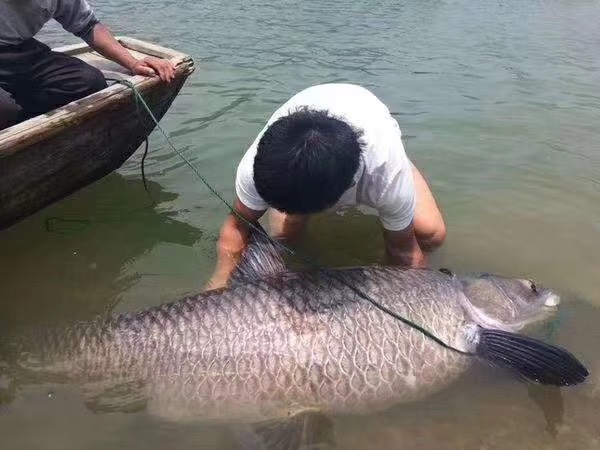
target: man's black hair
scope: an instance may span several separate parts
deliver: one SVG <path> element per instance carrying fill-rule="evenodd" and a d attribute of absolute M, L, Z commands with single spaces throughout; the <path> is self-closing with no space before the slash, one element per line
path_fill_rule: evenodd
<path fill-rule="evenodd" d="M 303 214 L 321 211 L 334 205 L 351 185 L 359 166 L 361 154 L 360 133 L 345 122 L 333 117 L 327 111 L 302 109 L 275 121 L 267 128 L 259 142 L 254 162 L 254 182 L 259 195 L 273 208 L 291 214 Z"/>

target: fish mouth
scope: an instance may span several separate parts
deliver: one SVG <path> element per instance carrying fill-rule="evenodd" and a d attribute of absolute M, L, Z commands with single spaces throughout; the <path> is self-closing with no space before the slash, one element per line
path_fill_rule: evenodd
<path fill-rule="evenodd" d="M 560 303 L 560 296 L 549 290 L 540 295 L 539 299 L 534 306 L 530 308 L 528 312 L 522 311 L 520 318 L 512 323 L 506 325 L 511 328 L 515 331 L 519 331 L 533 327 L 541 326 L 551 320 L 557 314 Z"/>
<path fill-rule="evenodd" d="M 543 298 L 543 305 L 546 307 L 555 309 L 559 307 L 560 301 L 560 296 L 552 292 L 547 292 Z"/>

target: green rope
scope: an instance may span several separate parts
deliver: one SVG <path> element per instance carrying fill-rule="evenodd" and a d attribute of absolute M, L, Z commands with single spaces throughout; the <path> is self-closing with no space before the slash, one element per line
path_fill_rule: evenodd
<path fill-rule="evenodd" d="M 45 230 L 48 232 L 66 235 L 73 233 L 82 231 L 89 227 L 92 221 L 89 219 L 68 219 L 61 217 L 56 216 L 52 216 L 45 219 Z"/>
<path fill-rule="evenodd" d="M 135 85 L 127 80 L 110 79 L 111 80 L 128 87 L 133 91 L 137 109 L 141 104 L 160 132 L 169 146 L 185 163 L 212 194 L 216 197 L 229 209 L 230 213 L 234 215 L 252 229 L 266 237 L 273 245 L 293 256 L 314 269 L 322 269 L 320 265 L 299 254 L 294 250 L 269 236 L 261 227 L 250 221 L 238 213 L 232 206 L 208 181 L 193 164 L 172 142 L 170 138 L 161 126 L 143 97 Z M 420 325 L 398 314 L 370 297 L 354 286 L 351 285 L 341 278 L 336 279 L 349 288 L 359 296 L 370 303 L 378 309 L 407 325 L 415 329 L 444 348 L 463 355 L 473 356 L 476 354 L 458 349 L 448 344 Z"/>
<path fill-rule="evenodd" d="M 144 100 L 139 93 L 133 84 L 126 80 L 122 80 L 114 78 L 106 77 L 105 80 L 114 82 L 125 85 L 129 87 L 134 90 L 134 92 L 139 94 L 134 96 L 135 103 L 136 107 L 136 112 L 141 115 L 140 111 L 141 107 L 147 107 Z M 144 150 L 140 164 L 140 168 L 142 176 L 142 180 L 145 192 L 150 196 L 147 180 L 145 173 L 145 163 L 149 148 L 149 142 L 147 136 L 144 141 Z M 156 118 L 153 116 L 150 117 L 156 122 Z"/>

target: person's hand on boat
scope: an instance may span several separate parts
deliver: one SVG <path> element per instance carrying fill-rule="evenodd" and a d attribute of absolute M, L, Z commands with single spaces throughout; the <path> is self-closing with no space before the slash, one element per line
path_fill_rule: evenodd
<path fill-rule="evenodd" d="M 139 60 L 131 67 L 131 70 L 134 74 L 146 76 L 153 76 L 158 75 L 162 81 L 169 83 L 175 78 L 175 66 L 170 61 L 154 57 L 146 57 Z"/>

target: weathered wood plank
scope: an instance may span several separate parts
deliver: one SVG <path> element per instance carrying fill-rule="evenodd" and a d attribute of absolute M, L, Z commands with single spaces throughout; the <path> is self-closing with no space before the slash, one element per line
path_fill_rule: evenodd
<path fill-rule="evenodd" d="M 110 105 L 128 99 L 133 99 L 131 89 L 118 83 L 106 89 L 79 100 L 75 101 L 48 113 L 36 117 L 8 129 L 0 133 L 0 162 L 5 157 L 13 153 L 27 149 L 41 141 L 60 134 L 70 128 L 75 127 L 82 121 L 92 116 L 102 115 Z M 136 76 L 129 79 L 144 96 L 149 92 L 162 86 L 170 89 L 168 85 L 164 85 L 157 77 L 151 78 Z M 176 78 L 187 77 L 191 71 L 191 67 L 187 64 L 182 64 L 177 67 Z"/>
<path fill-rule="evenodd" d="M 24 133 L 45 133 L 44 129 L 53 128 L 50 132 L 60 132 L 60 129 L 54 129 L 66 121 L 70 123 L 71 119 L 83 111 L 100 109 L 104 106 L 106 100 L 110 101 L 111 96 L 130 91 L 127 87 L 120 85 L 115 85 L 108 88 L 45 114 L 36 117 L 4 130 L 0 131 L 0 159 L 5 152 L 14 151 Z M 181 76 L 188 72 L 186 76 L 193 70 L 193 63 L 190 57 L 179 52 L 173 52 L 174 56 L 170 59 L 177 67 L 177 76 Z M 156 86 L 160 81 L 156 78 L 149 78 L 133 75 L 126 78 L 142 91 Z M 85 43 L 59 48 L 60 49 L 87 49 L 87 53 L 93 52 Z M 100 59 L 106 60 L 99 55 Z M 93 65 L 95 61 L 90 61 Z"/>
<path fill-rule="evenodd" d="M 188 55 L 159 45 L 128 37 L 118 37 L 117 39 L 121 42 L 123 46 L 131 50 L 137 51 L 143 54 L 153 56 L 170 59 L 185 59 Z"/>

